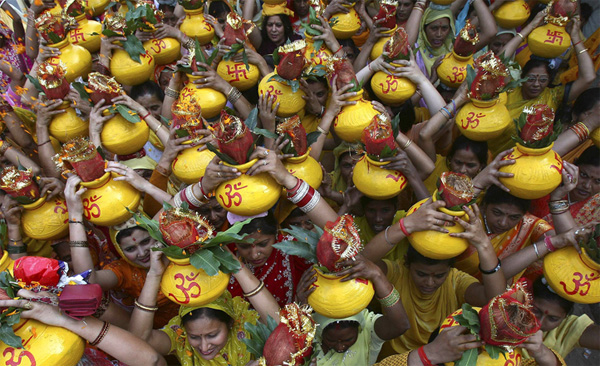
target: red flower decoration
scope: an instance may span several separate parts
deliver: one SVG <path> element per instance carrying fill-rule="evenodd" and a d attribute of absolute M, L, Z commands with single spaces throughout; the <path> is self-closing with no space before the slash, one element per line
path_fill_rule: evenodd
<path fill-rule="evenodd" d="M 220 121 L 211 127 L 218 143 L 219 150 L 233 159 L 239 164 L 243 164 L 247 162 L 248 151 L 253 147 L 253 138 L 251 132 L 242 120 L 236 116 L 230 115 L 224 110 L 221 113 L 221 117 Z"/>
<path fill-rule="evenodd" d="M 51 287 L 56 287 L 59 282 L 61 274 L 61 268 L 58 260 L 48 258 L 31 256 L 25 256 L 16 260 L 14 264 L 14 277 L 16 281 L 23 282 L 28 285 L 34 285 L 38 284 L 42 286 Z"/>
<path fill-rule="evenodd" d="M 291 141 L 291 145 L 290 148 L 294 149 L 297 157 L 303 155 L 307 152 L 307 135 L 298 115 L 291 116 L 293 117 L 285 119 L 282 123 L 278 125 L 277 129 L 277 133 L 281 135 L 283 134 L 288 135 Z"/>
<path fill-rule="evenodd" d="M 194 212 L 185 211 L 178 208 L 174 208 L 162 212 L 159 219 L 159 229 L 166 243 L 169 245 L 185 248 L 188 254 L 192 254 L 202 246 L 191 246 L 193 243 L 202 242 L 212 237 L 215 229 L 208 222 L 208 221 Z"/>
<path fill-rule="evenodd" d="M 466 23 L 463 29 L 459 32 L 459 36 L 456 38 L 453 49 L 456 54 L 464 57 L 472 55 L 476 50 L 475 46 L 479 40 L 479 36 L 476 27 L 470 23 L 470 20 L 466 20 Z"/>
<path fill-rule="evenodd" d="M 396 24 L 396 12 L 398 4 L 397 1 L 389 0 L 380 0 L 380 9 L 378 13 L 373 17 L 373 21 L 376 22 L 382 19 L 383 21 L 377 25 L 380 27 L 385 27 L 383 28 L 393 29 Z"/>
<path fill-rule="evenodd" d="M 304 40 L 298 40 L 291 43 L 278 47 L 279 62 L 277 66 L 277 75 L 287 80 L 294 80 L 299 78 L 302 74 L 303 70 L 307 63 L 307 61 L 304 55 L 304 51 L 306 44 Z"/>
<path fill-rule="evenodd" d="M 12 197 L 25 197 L 34 201 L 40 198 L 40 194 L 38 185 L 33 179 L 33 174 L 31 170 L 19 170 L 13 166 L 8 166 L 2 170 L 0 177 L 0 188 L 5 192 Z"/>
<path fill-rule="evenodd" d="M 351 215 L 344 215 L 339 217 L 335 222 L 327 222 L 324 233 L 317 244 L 317 258 L 320 264 L 325 267 L 331 272 L 337 272 L 343 269 L 338 265 L 341 261 L 352 258 L 363 249 L 360 237 Z"/>
<path fill-rule="evenodd" d="M 388 147 L 390 152 L 394 152 L 397 148 L 392 129 L 387 117 L 383 114 L 380 114 L 373 117 L 373 119 L 367 128 L 363 129 L 362 140 L 365 146 L 365 149 L 369 155 L 380 156 L 386 146 Z"/>
<path fill-rule="evenodd" d="M 472 182 L 470 178 L 464 174 L 451 172 L 443 172 L 438 182 L 438 190 L 440 197 L 446 204 L 446 208 L 457 206 L 461 207 L 471 202 L 474 197 L 474 190 Z"/>
<path fill-rule="evenodd" d="M 551 107 L 544 104 L 536 104 L 529 108 L 525 108 L 523 112 L 527 114 L 527 119 L 525 124 L 520 131 L 520 136 L 522 140 L 528 143 L 532 143 L 540 140 L 553 133 L 553 127 L 555 114 Z"/>
<path fill-rule="evenodd" d="M 410 57 L 410 52 L 411 48 L 408 39 L 408 35 L 403 27 L 398 27 L 389 40 L 384 44 L 383 51 L 388 54 L 386 57 L 387 60 L 392 61 L 401 59 L 404 60 L 408 60 Z"/>

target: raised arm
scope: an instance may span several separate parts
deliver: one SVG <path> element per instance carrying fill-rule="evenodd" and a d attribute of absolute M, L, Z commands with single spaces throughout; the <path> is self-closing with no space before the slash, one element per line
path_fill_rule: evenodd
<path fill-rule="evenodd" d="M 555 142 L 552 149 L 562 157 L 582 143 L 577 133 L 573 129 L 569 128 L 563 131 Z M 599 128 L 600 128 L 600 103 L 596 103 L 596 105 L 590 112 L 584 120 L 579 122 L 583 123 L 590 133 Z"/>
<path fill-rule="evenodd" d="M 497 32 L 497 26 L 494 18 L 489 8 L 484 0 L 474 0 L 473 3 L 479 21 L 480 27 L 479 40 L 475 46 L 478 51 L 488 45 L 490 41 L 494 38 Z"/>
<path fill-rule="evenodd" d="M 528 36 L 534 29 L 542 24 L 545 16 L 547 13 L 546 9 L 537 13 L 532 21 L 522 28 L 520 32 L 508 42 L 500 52 L 500 54 L 503 54 L 507 57 L 513 57 L 516 51 L 519 47 L 522 42 L 526 42 Z"/>
<path fill-rule="evenodd" d="M 596 76 L 593 62 L 588 51 L 585 47 L 581 38 L 580 26 L 581 22 L 580 17 L 578 16 L 572 18 L 572 26 L 567 28 L 570 32 L 573 48 L 573 52 L 575 52 L 577 57 L 578 71 L 578 78 L 573 83 L 570 91 L 567 97 L 569 102 L 573 101 L 584 91 L 591 86 Z"/>
<path fill-rule="evenodd" d="M 408 40 L 410 45 L 414 45 L 417 41 L 419 34 L 419 30 L 422 17 L 427 6 L 427 0 L 417 0 L 409 17 L 406 23 L 405 28 L 408 35 Z"/>
<path fill-rule="evenodd" d="M 167 202 L 171 200 L 172 196 L 163 190 L 153 185 L 138 174 L 131 168 L 123 164 L 116 162 L 108 162 L 106 170 L 108 172 L 113 172 L 119 174 L 120 176 L 114 178 L 115 181 L 125 181 L 139 191 L 151 195 L 157 202 Z"/>

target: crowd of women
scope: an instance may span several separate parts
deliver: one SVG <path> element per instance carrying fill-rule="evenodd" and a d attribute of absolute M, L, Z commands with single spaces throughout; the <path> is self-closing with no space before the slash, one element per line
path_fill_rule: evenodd
<path fill-rule="evenodd" d="M 64 199 L 68 215 L 68 235 L 48 241 L 27 236 L 22 227 L 23 204 L 8 194 L 2 194 L 1 210 L 5 228 L 0 266 L 4 271 L 23 256 L 51 257 L 67 263 L 71 274 L 88 272 L 87 282 L 100 285 L 105 297 L 94 317 L 73 318 L 38 297 L 48 298 L 48 293 L 20 290 L 14 299 L 0 300 L 0 306 L 22 308 L 21 317 L 68 329 L 89 342 L 78 365 L 258 365 L 258 361 L 242 339 L 251 337 L 244 323 L 266 322 L 288 303 L 307 304 L 315 289 L 316 270 L 307 259 L 282 249 L 290 237 L 282 229 L 297 228 L 314 232 L 345 215 L 352 215 L 363 250 L 351 259 L 341 260 L 339 277 L 369 279 L 376 293 L 369 307 L 350 317 L 337 319 L 313 312 L 317 326 L 310 363 L 318 365 L 426 365 L 457 361 L 465 351 L 483 346 L 483 342 L 462 325 L 438 333 L 442 321 L 465 303 L 481 308 L 525 275 L 533 298 L 530 308 L 542 328 L 519 346 L 523 364 L 560 365 L 574 348 L 600 349 L 600 329 L 588 315 L 573 316 L 574 303 L 556 293 L 541 274 L 544 256 L 565 247 L 576 247 L 600 219 L 600 152 L 589 136 L 600 127 L 600 90 L 597 86 L 600 37 L 598 3 L 582 0 L 566 26 L 572 44 L 561 56 L 549 59 L 532 55 L 525 42 L 535 29 L 545 24 L 547 1 L 526 1 L 532 13 L 525 23 L 513 29 L 497 27 L 493 12 L 509 0 L 456 0 L 445 7 L 426 0 L 397 0 L 393 24 L 405 28 L 412 50 L 409 59 L 391 63 L 383 55 L 370 60 L 372 49 L 390 31 L 373 18 L 383 6 L 378 0 L 287 1 L 281 2 L 210 0 L 204 7 L 206 23 L 216 31 L 213 41 L 201 47 L 204 54 L 217 56 L 192 66 L 196 87 L 214 89 L 227 97 L 227 112 L 245 120 L 258 108 L 258 127 L 275 134 L 280 121 L 277 94 L 259 93 L 257 85 L 241 92 L 216 71 L 218 63 L 234 48 L 245 51 L 245 61 L 258 67 L 261 78 L 269 76 L 278 64 L 274 52 L 281 46 L 307 37 L 307 28 L 319 31 L 312 40 L 321 41 L 331 55 L 350 61 L 367 99 L 390 121 L 399 116 L 395 156 L 385 158 L 385 168 L 402 173 L 408 184 L 401 193 L 385 200 L 368 197 L 354 185 L 354 168 L 365 153 L 360 143 L 341 141 L 333 129 L 342 108 L 356 104 L 356 91 L 322 75 L 298 80 L 306 106 L 299 114 L 306 133 L 318 133 L 309 155 L 320 162 L 324 177 L 317 191 L 293 175 L 283 165 L 286 143 L 269 135 L 260 139 L 249 160 L 258 160 L 244 173 L 215 156 L 208 164 L 201 181 L 185 184 L 173 174 L 174 161 L 184 149 L 207 150 L 207 144 L 217 145 L 212 119 L 193 136 L 179 134 L 171 109 L 189 80 L 181 67 L 195 48 L 194 40 L 179 29 L 186 15 L 177 1 L 159 0 L 151 4 L 163 13 L 153 32 L 138 32 L 130 36 L 145 40 L 175 38 L 181 46 L 182 59 L 155 68 L 149 81 L 122 86 L 124 91 L 111 102 L 125 106 L 153 131 L 141 151 L 123 156 L 106 152 L 106 171 L 135 188 L 143 197 L 137 214 L 157 218 L 165 209 L 163 202 L 191 208 L 219 233 L 244 220 L 240 233 L 246 238 L 228 246 L 240 265 L 223 293 L 210 303 L 197 307 L 178 305 L 159 289 L 169 259 L 155 248 L 158 240 L 141 224 L 138 216 L 108 227 L 91 223 L 83 176 L 59 173 L 54 156 L 65 149 L 50 128 L 54 117 L 65 113 L 64 102 L 84 121 L 89 121 L 89 140 L 97 147 L 103 147 L 102 127 L 114 114 L 102 100 L 89 107 L 74 85 L 63 101 L 52 99 L 37 90 L 33 81 L 46 59 L 62 54 L 36 32 L 35 21 L 60 4 L 51 1 L 17 2 L 2 0 L 0 78 L 2 118 L 0 148 L 3 168 L 29 169 L 37 178 L 42 196 Z M 512 120 L 530 107 L 550 106 L 563 128 L 552 149 L 563 158 L 562 181 L 549 195 L 533 201 L 515 197 L 503 183 L 512 177 L 501 168 L 513 164 L 515 126 L 512 122 L 502 134 L 488 141 L 473 141 L 460 134 L 453 119 L 469 100 L 470 85 L 465 81 L 456 89 L 439 82 L 437 70 L 444 57 L 450 53 L 466 18 L 478 27 L 475 56 L 489 51 L 508 60 L 511 76 L 521 83 L 507 92 L 505 104 Z M 211 192 L 242 173 L 251 176 L 266 174 L 287 191 L 272 208 L 250 218 L 230 213 Z M 466 215 L 458 219 L 441 210 L 446 202 L 431 197 L 442 172 L 461 173 L 472 180 L 478 203 L 463 207 Z M 447 232 L 451 225 L 460 225 L 465 230 L 451 235 L 469 241 L 467 251 L 450 259 L 431 259 L 413 247 L 408 240 L 411 234 L 423 231 Z M 374 73 L 383 72 L 408 79 L 417 89 L 407 101 L 396 105 L 381 102 L 369 86 Z M 103 31 L 99 49 L 92 53 L 93 70 L 110 77 L 112 58 L 128 39 Z M 361 27 L 351 38 L 336 39 L 332 29 L 336 16 L 353 10 L 360 19 Z M 226 25 L 235 13 L 252 27 L 245 40 L 229 47 L 224 44 Z M 116 2 L 95 17 L 102 20 L 135 3 Z M 408 208 L 423 200 L 417 210 L 407 215 Z M 310 23 L 316 8 L 320 24 Z"/>

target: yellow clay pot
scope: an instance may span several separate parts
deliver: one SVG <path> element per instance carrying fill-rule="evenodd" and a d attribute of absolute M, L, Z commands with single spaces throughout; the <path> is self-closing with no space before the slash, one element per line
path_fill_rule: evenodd
<path fill-rule="evenodd" d="M 206 168 L 215 155 L 214 153 L 207 149 L 200 151 L 196 150 L 201 146 L 194 146 L 178 153 L 172 164 L 172 172 L 177 178 L 187 184 L 191 184 L 196 183 L 204 176 Z M 187 140 L 184 144 L 191 144 Z"/>
<path fill-rule="evenodd" d="M 534 29 L 528 36 L 528 44 L 529 48 L 534 55 L 546 58 L 554 58 L 559 56 L 565 52 L 571 44 L 571 36 L 566 32 L 565 28 L 551 23 L 545 25 Z"/>
<path fill-rule="evenodd" d="M 505 356 L 501 355 L 496 359 L 492 359 L 483 346 L 478 349 L 479 353 L 476 363 L 477 366 L 518 366 L 522 363 L 523 357 L 520 348 L 516 348 L 511 352 L 507 352 Z M 441 332 L 448 328 L 460 325 L 453 317 L 463 313 L 462 308 L 449 315 L 446 319 L 445 319 L 440 327 L 440 332 Z M 452 366 L 456 364 L 453 362 L 444 363 L 447 366 Z M 473 308 L 478 312 L 482 309 L 478 307 Z"/>
<path fill-rule="evenodd" d="M 127 209 L 136 212 L 138 206 L 142 195 L 126 181 L 115 181 L 113 178 L 120 176 L 115 173 L 107 172 L 102 177 L 90 182 L 81 182 L 80 185 L 88 189 L 82 196 L 85 219 L 96 225 L 103 226 L 114 226 L 122 223 L 128 220 L 132 215 Z"/>
<path fill-rule="evenodd" d="M 77 114 L 75 110 L 69 106 L 69 102 L 64 102 L 58 109 L 64 109 L 65 113 L 58 114 L 53 116 L 49 126 L 49 131 L 51 135 L 62 143 L 64 143 L 73 138 L 88 135 L 88 129 L 89 125 L 87 121 L 83 121 Z"/>
<path fill-rule="evenodd" d="M 281 188 L 275 180 L 267 173 L 261 173 L 257 175 L 249 176 L 244 173 L 258 161 L 254 159 L 242 165 L 234 165 L 224 164 L 238 169 L 243 174 L 235 179 L 224 182 L 217 187 L 215 194 L 220 205 L 228 211 L 234 214 L 244 216 L 252 216 L 264 212 L 273 207 L 280 197 L 281 192 Z"/>
<path fill-rule="evenodd" d="M 360 18 L 358 14 L 352 5 L 343 4 L 343 6 L 350 10 L 348 13 L 336 13 L 331 16 L 330 20 L 336 18 L 337 22 L 332 28 L 335 38 L 340 39 L 346 39 L 350 38 L 356 34 L 360 28 L 361 24 Z"/>
<path fill-rule="evenodd" d="M 317 276 L 315 281 L 312 286 L 316 287 L 315 291 L 309 295 L 308 302 L 315 312 L 330 318 L 340 319 L 352 316 L 360 312 L 369 304 L 373 297 L 374 293 L 374 289 L 372 283 L 366 279 L 358 278 L 345 282 L 341 282 L 342 277 L 332 274 L 325 274 L 315 267 Z"/>
<path fill-rule="evenodd" d="M 243 62 L 235 62 L 231 60 L 222 60 L 218 65 L 217 72 L 222 78 L 241 91 L 245 91 L 253 87 L 258 83 L 260 76 L 260 72 L 257 66 L 253 64 L 248 63 L 248 70 Z"/>
<path fill-rule="evenodd" d="M 459 233 L 464 232 L 464 228 L 460 225 L 456 224 L 452 226 L 445 226 L 449 233 L 444 233 L 432 230 L 415 232 L 410 235 L 408 239 L 412 246 L 420 253 L 426 257 L 441 260 L 452 258 L 458 256 L 468 248 L 469 244 L 467 240 L 450 236 L 450 233 Z M 468 221 L 467 216 L 464 211 L 452 211 L 442 207 L 441 206 L 440 211 L 449 215 L 463 219 Z M 407 216 L 413 213 L 428 200 L 423 199 L 412 206 L 407 213 Z M 437 190 L 432 195 L 433 202 L 436 202 Z"/>
<path fill-rule="evenodd" d="M 487 101 L 483 101 L 471 98 L 471 102 L 465 104 L 459 111 L 455 119 L 455 122 L 461 133 L 471 140 L 480 141 L 487 141 L 500 136 L 510 123 L 513 123 L 505 104 L 501 103 L 499 98 Z"/>
<path fill-rule="evenodd" d="M 129 155 L 137 152 L 141 150 L 148 140 L 150 131 L 149 127 L 144 120 L 137 123 L 129 122 L 117 112 L 112 118 L 105 122 L 101 134 L 102 146 L 111 153 L 119 155 Z"/>
<path fill-rule="evenodd" d="M 197 84 L 194 84 L 194 80 L 202 78 L 201 76 L 194 76 L 190 74 L 186 74 L 189 81 L 181 91 L 179 97 L 181 100 L 193 98 L 200 103 L 202 111 L 202 116 L 207 119 L 210 119 L 218 116 L 227 103 L 227 100 L 224 94 L 211 88 L 197 88 Z"/>
<path fill-rule="evenodd" d="M 180 42 L 176 38 L 167 37 L 162 39 L 152 39 L 147 41 L 143 43 L 144 48 L 154 59 L 156 65 L 164 65 L 169 64 L 177 60 L 181 57 L 181 51 L 180 53 L 181 46 Z"/>
<path fill-rule="evenodd" d="M 375 94 L 380 98 L 383 103 L 391 105 L 398 105 L 403 103 L 411 97 L 416 91 L 416 86 L 413 82 L 406 78 L 389 75 L 382 71 L 378 71 L 373 76 L 371 80 L 371 86 Z M 392 62 L 391 64 L 396 67 L 403 67 L 402 65 Z"/>
<path fill-rule="evenodd" d="M 214 27 L 206 21 L 203 12 L 203 7 L 196 10 L 184 10 L 186 14 L 185 18 L 180 26 L 180 30 L 189 37 L 197 39 L 200 45 L 208 44 L 214 38 L 215 32 Z"/>
<path fill-rule="evenodd" d="M 467 72 L 467 65 L 473 66 L 474 62 L 472 55 L 470 56 L 460 56 L 453 51 L 446 55 L 438 67 L 437 72 L 440 82 L 452 88 L 458 88 L 466 78 Z"/>
<path fill-rule="evenodd" d="M 119 49 L 114 51 L 110 64 L 110 73 L 114 76 L 116 81 L 122 84 L 131 86 L 143 83 L 151 78 L 154 71 L 155 63 L 154 58 L 147 52 L 140 55 L 141 64 L 133 60 L 126 51 Z"/>
<path fill-rule="evenodd" d="M 304 108 L 306 103 L 302 97 L 306 94 L 299 88 L 294 94 L 291 87 L 275 80 L 268 81 L 276 72 L 272 72 L 264 77 L 259 84 L 259 95 L 262 95 L 267 92 L 271 95 L 275 95 L 276 97 L 275 103 L 279 102 L 279 108 L 277 112 L 277 116 L 282 117 L 289 117 L 298 113 Z"/>
<path fill-rule="evenodd" d="M 595 145 L 600 148 L 600 128 L 596 128 L 595 131 L 594 129 L 590 135 L 590 136 Z"/>
<path fill-rule="evenodd" d="M 383 52 L 383 49 L 388 40 L 390 39 L 392 34 L 396 31 L 397 27 L 396 25 L 394 28 L 387 31 L 381 32 L 385 35 L 381 37 L 380 37 L 375 44 L 372 49 L 370 55 L 370 60 L 372 61 L 379 57 Z"/>
<path fill-rule="evenodd" d="M 500 7 L 493 12 L 494 17 L 498 25 L 506 29 L 510 29 L 518 27 L 522 25 L 526 22 L 530 15 L 531 11 L 530 6 L 523 0 L 515 0 L 515 1 L 503 3 Z"/>
<path fill-rule="evenodd" d="M 309 155 L 310 153 L 310 147 L 305 154 L 297 157 L 291 157 L 284 160 L 283 163 L 286 169 L 293 175 L 298 178 L 303 180 L 311 186 L 312 188 L 317 189 L 320 187 L 323 177 L 322 169 L 317 161 Z M 285 187 L 282 192 L 286 192 Z"/>
<path fill-rule="evenodd" d="M 73 45 L 78 45 L 85 48 L 91 53 L 98 52 L 100 48 L 102 27 L 102 23 L 92 20 L 88 20 L 84 14 L 83 14 L 75 18 L 78 23 L 78 27 L 75 29 L 70 31 L 68 36 L 69 42 Z"/>
<path fill-rule="evenodd" d="M 21 337 L 24 347 L 19 349 L 8 346 L 0 341 L 0 353 L 5 365 L 24 366 L 43 366 L 47 365 L 76 366 L 83 355 L 85 347 L 85 341 L 80 337 L 74 333 L 61 327 L 50 326 L 36 320 L 21 318 L 20 322 L 13 326 L 13 330 L 17 336 Z"/>
<path fill-rule="evenodd" d="M 371 102 L 367 101 L 362 98 L 363 90 L 360 90 L 355 97 L 348 99 L 351 101 L 357 101 L 357 103 L 353 105 L 344 106 L 334 120 L 334 129 L 336 134 L 342 139 L 347 142 L 355 142 L 360 141 L 364 128 L 366 128 L 372 120 L 374 116 L 381 113 L 375 110 Z"/>
<path fill-rule="evenodd" d="M 170 300 L 181 305 L 193 307 L 202 306 L 216 300 L 226 289 L 229 283 L 230 275 L 219 271 L 215 276 L 208 276 L 203 269 L 198 269 L 191 265 L 189 258 L 183 259 L 179 259 L 169 258 L 171 262 L 166 269 L 162 277 L 160 288 L 162 293 Z"/>
<path fill-rule="evenodd" d="M 49 45 L 49 47 L 59 48 L 61 55 L 49 58 L 48 62 L 52 64 L 58 64 L 59 59 L 65 65 L 67 70 L 65 77 L 69 83 L 73 82 L 77 77 L 86 77 L 92 71 L 92 60 L 90 52 L 82 46 L 76 45 L 69 43 L 69 37 L 58 43 Z"/>
<path fill-rule="evenodd" d="M 63 198 L 55 198 L 51 200 L 46 200 L 46 195 L 31 204 L 23 205 L 23 210 L 21 218 L 21 227 L 26 236 L 38 240 L 53 240 L 65 237 L 68 233 L 68 213 L 66 203 Z"/>
<path fill-rule="evenodd" d="M 536 199 L 544 197 L 553 191 L 562 182 L 562 173 L 563 165 L 561 157 L 555 152 L 552 149 L 553 144 L 547 147 L 538 149 L 527 148 L 517 143 L 512 153 L 504 157 L 502 160 L 515 159 L 515 164 L 504 166 L 500 168 L 500 172 L 510 173 L 514 174 L 514 177 L 506 178 L 500 178 L 501 183 L 509 189 L 511 194 L 517 197 L 525 199 Z"/>
<path fill-rule="evenodd" d="M 305 58 L 313 65 L 321 65 L 325 63 L 327 59 L 333 55 L 332 51 L 328 49 L 324 42 L 322 44 L 318 51 L 314 49 L 314 41 L 313 36 L 308 34 L 305 31 L 305 39 L 306 45 L 304 53 Z"/>
<path fill-rule="evenodd" d="M 588 256 L 583 247 L 580 255 L 575 248 L 569 246 L 548 254 L 544 257 L 543 266 L 544 275 L 548 283 L 557 294 L 566 299 L 577 303 L 590 304 L 600 302 L 600 264 L 597 263 Z"/>
<path fill-rule="evenodd" d="M 389 170 L 382 167 L 390 162 L 384 162 L 374 161 L 365 154 L 356 164 L 353 173 L 353 181 L 357 189 L 368 197 L 378 200 L 384 200 L 396 196 L 405 188 L 407 181 L 403 174 L 399 171 Z"/>
<path fill-rule="evenodd" d="M 106 8 L 110 2 L 110 0 L 85 0 L 85 4 L 86 10 L 90 11 L 92 16 L 96 17 L 103 13 Z"/>

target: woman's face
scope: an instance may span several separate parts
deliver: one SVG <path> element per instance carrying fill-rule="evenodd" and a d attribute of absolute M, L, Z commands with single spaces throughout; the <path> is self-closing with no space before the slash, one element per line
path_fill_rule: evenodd
<path fill-rule="evenodd" d="M 227 211 L 220 205 L 215 197 L 211 197 L 211 198 L 207 204 L 203 205 L 196 210 L 199 214 L 208 219 L 211 224 L 214 228 L 218 229 L 222 228 L 224 224 L 227 217 Z"/>
<path fill-rule="evenodd" d="M 219 320 L 206 317 L 202 317 L 186 322 L 185 328 L 189 344 L 195 349 L 196 349 L 203 360 L 211 360 L 215 358 L 227 343 L 229 328 L 227 324 L 220 321 Z"/>
<path fill-rule="evenodd" d="M 425 26 L 425 31 L 427 38 L 429 42 L 433 48 L 438 48 L 442 46 L 444 42 L 451 30 L 450 25 L 450 20 L 447 18 L 442 18 L 434 21 L 430 23 Z"/>
<path fill-rule="evenodd" d="M 325 106 L 327 102 L 328 96 L 328 88 L 326 84 L 322 82 L 314 81 L 310 81 L 312 82 L 307 82 L 308 87 L 311 92 L 315 94 L 317 101 L 321 104 L 319 105 Z"/>
<path fill-rule="evenodd" d="M 415 262 L 417 263 L 409 263 L 409 272 L 412 280 L 415 285 L 422 294 L 427 295 L 435 293 L 440 286 L 444 283 L 450 271 L 450 266 L 446 263 L 439 263 L 434 265 Z"/>
<path fill-rule="evenodd" d="M 365 217 L 369 225 L 373 231 L 377 234 L 384 230 L 392 224 L 394 217 L 396 213 L 396 208 L 394 204 L 389 201 L 385 201 L 371 200 L 366 204 L 365 209 Z"/>
<path fill-rule="evenodd" d="M 119 245 L 125 257 L 130 261 L 145 268 L 150 268 L 150 251 L 155 241 L 150 236 L 147 231 L 140 229 L 136 229 L 128 236 L 120 239 Z"/>
<path fill-rule="evenodd" d="M 348 327 L 340 329 L 336 329 L 335 324 L 325 329 L 322 334 L 322 344 L 323 352 L 326 353 L 332 349 L 339 353 L 343 353 L 347 351 L 356 341 L 358 336 L 358 329 L 354 327 Z"/>
<path fill-rule="evenodd" d="M 350 181 L 349 180 L 355 165 L 357 163 L 361 156 L 356 153 L 352 152 L 353 153 L 345 153 L 340 160 L 340 171 L 342 179 L 346 182 Z"/>
<path fill-rule="evenodd" d="M 252 244 L 237 243 L 236 245 L 240 255 L 243 257 L 246 262 L 251 264 L 255 267 L 263 265 L 270 256 L 273 250 L 273 246 L 276 242 L 276 236 L 274 235 L 263 234 L 258 231 L 247 236 L 247 237 L 255 240 Z"/>
<path fill-rule="evenodd" d="M 518 207 L 513 204 L 505 203 L 494 203 L 485 205 L 484 210 L 484 218 L 487 228 L 494 234 L 504 233 L 517 225 L 526 213 L 521 211 Z"/>
<path fill-rule="evenodd" d="M 513 37 L 513 35 L 509 33 L 503 33 L 503 34 L 495 36 L 489 45 L 489 49 L 496 55 L 499 56 L 502 49 Z"/>
<path fill-rule="evenodd" d="M 523 77 L 527 79 L 523 84 L 522 89 L 522 95 L 525 100 L 537 98 L 550 83 L 550 77 L 545 66 L 539 66 L 534 68 L 533 68 Z"/>
<path fill-rule="evenodd" d="M 482 167 L 481 164 L 474 153 L 465 149 L 460 149 L 455 152 L 453 156 L 449 160 L 449 167 L 452 172 L 460 173 L 466 175 L 470 178 L 474 178 L 478 174 Z"/>
<path fill-rule="evenodd" d="M 533 305 L 531 309 L 541 325 L 541 331 L 546 332 L 556 328 L 564 319 L 568 315 L 565 311 L 558 303 L 544 299 L 539 298 L 537 299 L 534 298 Z"/>
<path fill-rule="evenodd" d="M 571 200 L 576 202 L 579 201 L 584 200 L 600 192 L 600 167 L 598 166 L 584 164 L 579 166 L 579 176 L 576 188 L 570 192 L 570 196 Z"/>
<path fill-rule="evenodd" d="M 145 94 L 139 97 L 138 97 L 136 101 L 146 108 L 152 115 L 155 118 L 160 121 L 160 116 L 162 109 L 162 102 L 159 98 L 154 95 L 149 94 Z"/>
<path fill-rule="evenodd" d="M 314 225 L 310 219 L 307 215 L 299 215 L 301 216 L 289 217 L 285 219 L 287 220 L 284 220 L 283 226 L 289 228 L 293 226 L 299 227 L 305 230 L 311 231 L 314 229 Z"/>
<path fill-rule="evenodd" d="M 294 8 L 295 15 L 299 17 L 299 18 L 303 18 L 309 14 L 309 4 L 308 0 L 293 0 Z"/>
<path fill-rule="evenodd" d="M 276 45 L 280 45 L 284 43 L 285 39 L 285 32 L 283 22 L 279 16 L 275 15 L 268 18 L 266 25 L 267 29 L 267 34 L 270 40 L 276 44 Z"/>
<path fill-rule="evenodd" d="M 406 21 L 407 21 L 408 17 L 409 17 L 413 7 L 413 1 L 411 0 L 399 0 L 398 2 L 398 6 L 396 12 L 396 18 L 398 23 L 402 23 Z"/>

